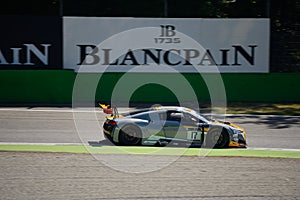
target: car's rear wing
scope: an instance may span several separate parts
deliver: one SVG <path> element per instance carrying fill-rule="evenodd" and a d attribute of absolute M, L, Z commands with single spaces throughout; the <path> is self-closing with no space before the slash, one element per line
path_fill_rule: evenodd
<path fill-rule="evenodd" d="M 98 103 L 98 104 L 105 114 L 110 114 L 113 119 L 118 118 L 119 116 L 119 115 L 118 111 L 116 107 L 112 107 L 112 106 L 108 104 L 104 104 Z"/>

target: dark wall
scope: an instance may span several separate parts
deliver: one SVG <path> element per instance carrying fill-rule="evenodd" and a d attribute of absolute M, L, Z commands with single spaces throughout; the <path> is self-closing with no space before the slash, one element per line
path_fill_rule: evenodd
<path fill-rule="evenodd" d="M 1 0 L 0 7 L 0 14 L 3 15 L 59 15 L 60 13 L 62 3 L 61 5 L 62 0 Z"/>
<path fill-rule="evenodd" d="M 0 51 L 1 55 L 0 62 L 0 69 L 7 69 L 11 70 L 16 69 L 62 69 L 62 19 L 58 16 L 32 16 L 26 15 L 24 16 L 0 16 L 1 25 L 0 38 Z"/>
<path fill-rule="evenodd" d="M 277 0 L 25 0 L 3 0 L 0 4 L 0 15 L 45 15 L 68 16 L 88 16 L 111 17 L 165 17 L 217 18 L 262 18 L 269 17 L 271 21 L 270 68 L 270 72 L 300 72 L 300 24 L 298 19 L 300 18 L 300 0 L 287 1 Z"/>
<path fill-rule="evenodd" d="M 291 1 L 285 0 L 287 1 L 272 1 L 271 8 L 271 62 L 270 64 L 272 72 L 299 72 L 300 70 L 300 14 L 300 0 L 295 0 Z"/>

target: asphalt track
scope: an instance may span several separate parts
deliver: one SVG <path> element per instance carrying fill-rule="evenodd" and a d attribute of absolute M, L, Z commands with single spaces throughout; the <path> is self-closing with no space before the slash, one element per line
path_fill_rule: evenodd
<path fill-rule="evenodd" d="M 102 126 L 105 115 L 98 111 L 94 112 L 94 108 L 79 108 L 75 109 L 67 108 L 0 108 L 0 143 L 59 143 L 68 144 L 89 143 L 93 144 L 104 140 L 102 133 Z M 225 120 L 235 123 L 245 128 L 247 134 L 248 148 L 265 148 L 300 149 L 300 117 L 294 116 L 246 115 L 232 115 L 226 116 Z M 127 109 L 125 107 L 123 111 Z"/>
<path fill-rule="evenodd" d="M 206 199 L 210 200 L 225 199 L 252 199 L 256 200 L 275 199 L 300 199 L 300 159 L 266 158 L 218 157 L 209 157 L 193 156 L 187 157 L 136 155 L 100 155 L 63 153 L 0 152 L 0 200 L 18 199 L 22 200 L 41 199 L 130 199 Z M 105 116 L 100 112 L 94 113 L 92 109 L 80 108 L 73 110 L 69 108 L 1 108 L 0 113 L 0 143 L 47 143 L 64 144 L 88 142 L 93 144 L 103 140 L 101 126 Z M 248 143 L 250 148 L 272 148 L 299 149 L 300 117 L 260 116 L 230 116 L 225 119 L 237 123 L 246 129 L 248 136 Z"/>

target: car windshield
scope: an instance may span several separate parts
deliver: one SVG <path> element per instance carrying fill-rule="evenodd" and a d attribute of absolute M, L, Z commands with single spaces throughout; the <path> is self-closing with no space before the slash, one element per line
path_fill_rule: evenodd
<path fill-rule="evenodd" d="M 203 116 L 199 113 L 195 112 L 197 111 L 192 110 L 189 112 L 188 113 L 194 116 L 204 123 L 209 123 L 210 121 L 210 120 Z"/>
<path fill-rule="evenodd" d="M 132 112 L 119 113 L 123 116 L 126 117 L 131 116 L 145 112 L 148 112 L 150 110 L 148 109 L 138 109 L 140 110 L 130 111 Z"/>

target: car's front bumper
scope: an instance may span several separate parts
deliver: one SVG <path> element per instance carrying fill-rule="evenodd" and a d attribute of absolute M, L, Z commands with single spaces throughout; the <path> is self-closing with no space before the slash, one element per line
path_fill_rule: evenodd
<path fill-rule="evenodd" d="M 232 137 L 232 139 L 229 144 L 229 147 L 246 147 L 247 145 L 246 138 L 246 134 L 244 130 L 243 132 L 236 134 L 235 133 Z"/>

